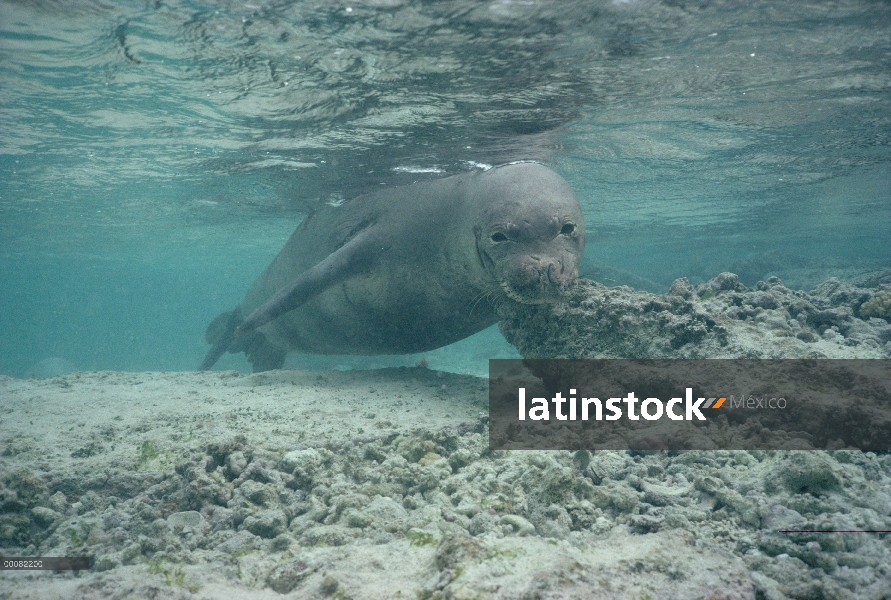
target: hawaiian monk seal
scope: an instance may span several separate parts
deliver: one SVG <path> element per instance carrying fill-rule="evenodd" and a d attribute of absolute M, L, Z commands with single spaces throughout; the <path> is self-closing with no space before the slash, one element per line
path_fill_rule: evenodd
<path fill-rule="evenodd" d="M 246 353 L 256 372 L 281 367 L 289 350 L 323 354 L 397 354 L 423 352 L 455 342 L 498 322 L 497 305 L 507 299 L 524 303 L 554 302 L 562 288 L 576 280 L 586 234 L 580 205 L 570 186 L 556 173 L 537 163 L 515 163 L 494 168 L 372 193 L 338 207 L 323 207 L 304 218 L 279 254 L 251 287 L 240 306 L 215 318 L 205 335 L 212 346 L 200 368 L 209 369 L 225 351 Z"/>

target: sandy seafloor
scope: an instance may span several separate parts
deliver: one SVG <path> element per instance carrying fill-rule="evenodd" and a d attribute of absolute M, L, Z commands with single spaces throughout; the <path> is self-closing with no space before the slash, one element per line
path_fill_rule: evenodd
<path fill-rule="evenodd" d="M 648 452 L 488 451 L 486 379 L 417 367 L 366 371 L 279 371 L 250 375 L 227 372 L 189 373 L 78 373 L 43 380 L 0 377 L 0 546 L 4 555 L 93 556 L 94 568 L 88 572 L 0 572 L 0 598 L 658 598 L 891 599 L 891 533 L 778 533 L 778 529 L 891 529 L 891 455 L 856 451 L 714 451 Z"/>

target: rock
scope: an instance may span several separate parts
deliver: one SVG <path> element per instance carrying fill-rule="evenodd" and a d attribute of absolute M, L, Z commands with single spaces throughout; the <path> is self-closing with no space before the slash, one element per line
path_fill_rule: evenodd
<path fill-rule="evenodd" d="M 776 460 L 777 467 L 769 482 L 777 481 L 783 484 L 788 491 L 795 493 L 817 493 L 839 489 L 840 481 L 834 471 L 830 460 L 823 454 L 806 451 L 801 452 L 793 452 L 783 455 Z"/>
<path fill-rule="evenodd" d="M 440 570 L 454 568 L 465 562 L 477 560 L 485 556 L 485 546 L 475 539 L 466 535 L 455 534 L 444 536 L 437 547 L 434 560 L 436 567 Z"/>
<path fill-rule="evenodd" d="M 65 495 L 60 490 L 51 495 L 47 502 L 48 507 L 60 513 L 65 513 L 68 508 L 68 503 Z"/>
<path fill-rule="evenodd" d="M 301 544 L 309 546 L 343 546 L 351 542 L 355 536 L 354 532 L 344 527 L 336 525 L 320 526 L 314 527 L 305 531 L 300 541 Z"/>
<path fill-rule="evenodd" d="M 883 319 L 887 321 L 891 321 L 891 289 L 886 289 L 876 293 L 874 296 L 862 304 L 859 309 L 859 317 L 866 319 L 874 317 Z"/>
<path fill-rule="evenodd" d="M 336 578 L 328 574 L 322 581 L 319 587 L 319 591 L 324 595 L 329 595 L 333 594 L 338 590 L 339 584 Z"/>
<path fill-rule="evenodd" d="M 100 572 L 104 571 L 108 571 L 116 568 L 122 564 L 120 556 L 118 553 L 111 553 L 102 555 L 96 558 L 93 563 L 93 569 Z"/>
<path fill-rule="evenodd" d="M 32 517 L 37 524 L 47 528 L 57 520 L 63 516 L 55 511 L 49 508 L 38 506 L 32 509 L 31 512 Z"/>
<path fill-rule="evenodd" d="M 684 279 L 676 281 L 667 295 L 637 291 L 624 287 L 608 288 L 596 282 L 581 279 L 576 287 L 567 292 L 564 302 L 551 305 L 504 304 L 501 308 L 503 319 L 499 326 L 506 338 L 526 358 L 884 358 L 890 356 L 885 346 L 891 339 L 891 324 L 874 316 L 883 315 L 886 290 L 876 291 L 879 286 L 891 286 L 891 271 L 883 271 L 859 282 L 828 281 L 809 293 L 787 289 L 776 277 L 758 283 L 755 289 L 745 288 L 733 273 L 723 273 L 708 282 L 691 287 Z M 776 332 L 770 337 L 763 336 L 765 330 Z M 824 335 L 830 328 L 835 334 Z M 869 284 L 874 288 L 857 287 Z"/>
<path fill-rule="evenodd" d="M 229 554 L 237 554 L 259 548 L 259 538 L 252 533 L 246 530 L 241 530 L 229 539 L 216 547 L 216 550 Z"/>
<path fill-rule="evenodd" d="M 245 518 L 240 527 L 260 537 L 268 539 L 274 538 L 285 531 L 288 524 L 286 515 L 279 509 L 265 509 L 258 512 Z"/>
<path fill-rule="evenodd" d="M 226 461 L 226 466 L 229 473 L 232 478 L 236 478 L 241 475 L 248 463 L 248 462 L 243 452 L 239 451 L 235 451 L 227 456 Z"/>
<path fill-rule="evenodd" d="M 273 489 L 262 483 L 252 480 L 246 480 L 239 486 L 238 490 L 242 496 L 254 504 L 261 506 L 267 506 L 275 501 L 275 494 Z"/>
<path fill-rule="evenodd" d="M 278 593 L 283 594 L 289 593 L 297 587 L 298 584 L 314 571 L 302 558 L 295 558 L 275 566 L 269 573 L 266 580 L 268 586 Z"/>
<path fill-rule="evenodd" d="M 325 457 L 324 453 L 317 449 L 312 448 L 308 449 L 294 450 L 285 453 L 279 464 L 279 469 L 294 476 L 294 487 L 307 490 L 311 487 L 314 472 L 323 464 Z"/>
<path fill-rule="evenodd" d="M 200 533 L 205 529 L 207 525 L 202 515 L 196 511 L 186 511 L 171 514 L 167 518 L 167 524 L 174 533 L 183 535 Z"/>
<path fill-rule="evenodd" d="M 506 527 L 502 528 L 511 534 L 520 537 L 530 535 L 535 532 L 535 527 L 529 520 L 517 515 L 504 515 L 500 518 L 499 523 Z"/>
<path fill-rule="evenodd" d="M 407 514 L 404 508 L 392 499 L 377 496 L 368 506 L 363 512 L 373 527 L 391 533 L 399 532 L 404 530 L 406 525 Z"/>

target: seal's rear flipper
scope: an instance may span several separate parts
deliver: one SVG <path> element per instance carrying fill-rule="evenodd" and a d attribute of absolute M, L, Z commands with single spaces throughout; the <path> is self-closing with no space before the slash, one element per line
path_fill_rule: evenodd
<path fill-rule="evenodd" d="M 268 342 L 265 336 L 262 333 L 254 331 L 246 336 L 247 346 L 244 350 L 248 361 L 252 364 L 254 373 L 265 371 L 280 369 L 282 368 L 286 357 L 286 352 Z M 239 346 L 243 345 L 239 342 Z"/>
<path fill-rule="evenodd" d="M 211 322 L 206 331 L 206 339 L 212 346 L 198 370 L 204 371 L 209 370 L 226 351 L 235 353 L 244 352 L 248 360 L 253 366 L 253 372 L 259 372 L 277 369 L 281 369 L 284 363 L 286 352 L 271 344 L 262 333 L 255 331 L 236 337 L 235 331 L 243 321 L 240 309 L 222 313 Z"/>
<path fill-rule="evenodd" d="M 206 331 L 205 337 L 207 342 L 212 345 L 199 368 L 200 371 L 204 371 L 209 370 L 226 351 L 230 349 L 235 338 L 234 333 L 236 329 L 243 321 L 241 314 L 240 309 L 236 308 L 235 310 L 223 313 L 219 315 L 211 322 Z"/>

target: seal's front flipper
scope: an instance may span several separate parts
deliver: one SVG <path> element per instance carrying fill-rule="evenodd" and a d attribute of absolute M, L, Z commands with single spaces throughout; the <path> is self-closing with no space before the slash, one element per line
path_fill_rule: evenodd
<path fill-rule="evenodd" d="M 234 333 L 236 337 L 241 336 L 266 324 L 281 315 L 297 308 L 312 297 L 335 284 L 370 268 L 383 248 L 370 240 L 367 228 L 313 267 L 301 273 L 289 284 L 277 292 L 262 305 L 251 313 L 237 328 Z"/>
<path fill-rule="evenodd" d="M 231 346 L 235 337 L 235 332 L 237 328 L 243 321 L 241 314 L 240 309 L 236 308 L 234 310 L 220 314 L 209 324 L 205 335 L 206 341 L 212 345 L 199 368 L 200 371 L 205 371 L 210 369 L 217 361 Z"/>

